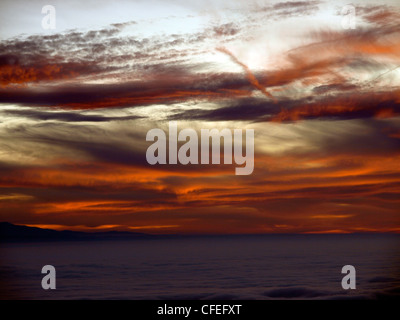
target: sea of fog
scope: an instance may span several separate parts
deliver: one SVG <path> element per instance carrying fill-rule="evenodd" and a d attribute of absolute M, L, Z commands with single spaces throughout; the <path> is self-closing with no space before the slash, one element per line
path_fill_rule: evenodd
<path fill-rule="evenodd" d="M 284 235 L 234 236 L 145 239 L 133 240 L 18 243 L 0 243 L 0 299 L 196 299 L 246 299 L 370 299 L 400 297 L 400 235 L 388 235 L 356 234 L 352 235 Z M 56 270 L 56 290 L 44 290 L 41 286 L 42 277 L 41 270 L 44 265 L 53 265 Z M 340 272 L 344 265 L 353 265 L 356 270 L 356 290 L 343 290 L 341 283 L 344 274 Z"/>

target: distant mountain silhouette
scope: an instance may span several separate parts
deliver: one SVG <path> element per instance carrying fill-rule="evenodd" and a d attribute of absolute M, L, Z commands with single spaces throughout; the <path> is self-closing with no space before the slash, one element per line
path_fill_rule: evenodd
<path fill-rule="evenodd" d="M 29 240 L 48 241 L 71 240 L 102 240 L 131 239 L 154 238 L 158 236 L 141 233 L 113 231 L 105 232 L 96 232 L 92 233 L 73 231 L 59 231 L 34 227 L 15 225 L 8 222 L 0 222 L 0 241 L 22 241 Z"/>

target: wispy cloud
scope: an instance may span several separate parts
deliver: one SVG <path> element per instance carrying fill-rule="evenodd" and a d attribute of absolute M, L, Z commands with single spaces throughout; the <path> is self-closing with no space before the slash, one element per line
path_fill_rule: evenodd
<path fill-rule="evenodd" d="M 271 232 L 316 233 L 395 230 L 399 222 L 398 210 L 400 186 L 399 155 L 400 140 L 399 101 L 399 70 L 400 60 L 398 7 L 384 5 L 357 5 L 357 29 L 341 29 L 338 7 L 325 2 L 311 1 L 276 2 L 264 5 L 233 1 L 222 8 L 217 2 L 208 13 L 194 3 L 184 4 L 177 0 L 176 5 L 185 5 L 198 14 L 182 20 L 172 16 L 164 17 L 165 27 L 150 20 L 116 21 L 106 26 L 91 30 L 76 29 L 57 33 L 22 35 L 0 41 L 0 203 L 0 220 L 60 229 L 93 230 L 115 229 L 165 233 L 232 232 L 238 233 Z M 250 128 L 255 129 L 255 169 L 252 175 L 245 177 L 233 176 L 230 166 L 182 165 L 150 166 L 146 161 L 146 132 L 153 127 L 167 128 L 168 120 L 179 120 L 179 128 Z M 197 21 L 196 28 L 177 27 L 183 21 Z"/>

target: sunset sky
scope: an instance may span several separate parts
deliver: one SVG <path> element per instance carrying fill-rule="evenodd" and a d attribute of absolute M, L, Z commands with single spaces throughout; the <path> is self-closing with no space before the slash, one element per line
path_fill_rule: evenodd
<path fill-rule="evenodd" d="M 191 0 L 151 1 L 7 1 L 0 3 L 0 221 L 63 230 L 102 231 L 111 229 L 160 234 L 293 233 L 400 232 L 400 4 L 396 1 L 358 1 L 352 3 L 356 11 L 356 29 L 343 29 L 341 10 L 348 1 L 251 1 L 239 0 L 195 1 Z M 178 129 L 255 129 L 255 171 L 249 176 L 235 176 L 235 165 L 148 165 L 145 152 L 151 143 L 146 140 L 146 133 L 153 128 L 168 130 L 169 121 L 177 121 Z M 42 6 L 50 4 L 56 8 L 56 29 L 42 29 Z"/>

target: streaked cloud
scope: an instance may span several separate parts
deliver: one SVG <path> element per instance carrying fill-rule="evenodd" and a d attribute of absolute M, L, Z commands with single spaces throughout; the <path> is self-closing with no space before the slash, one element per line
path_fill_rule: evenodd
<path fill-rule="evenodd" d="M 240 233 L 291 232 L 301 233 L 398 232 L 400 179 L 399 155 L 400 139 L 399 94 L 400 86 L 399 7 L 391 3 L 355 5 L 357 12 L 357 29 L 342 30 L 337 4 L 315 1 L 274 2 L 270 3 L 216 1 L 207 11 L 196 3 L 177 1 L 169 3 L 178 8 L 175 16 L 161 4 L 155 9 L 158 20 L 143 16 L 109 22 L 89 29 L 73 27 L 52 33 L 29 33 L 2 39 L 0 43 L 0 200 L 0 220 L 61 230 L 140 230 L 157 233 Z M 252 176 L 236 177 L 229 166 L 188 165 L 150 166 L 146 161 L 146 131 L 156 127 L 166 129 L 170 120 L 177 120 L 179 129 L 190 128 L 250 128 L 255 129 L 255 168 Z"/>

